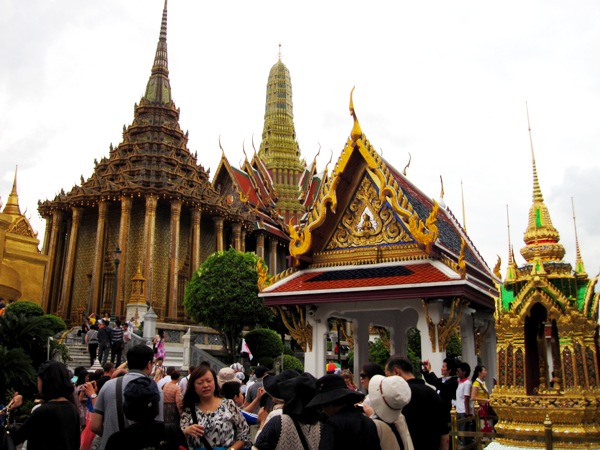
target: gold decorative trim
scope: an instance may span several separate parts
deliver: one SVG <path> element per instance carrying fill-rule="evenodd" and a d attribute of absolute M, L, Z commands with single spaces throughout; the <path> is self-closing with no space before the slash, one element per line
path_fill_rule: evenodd
<path fill-rule="evenodd" d="M 279 306 L 273 307 L 279 311 L 282 320 L 290 335 L 298 344 L 304 352 L 308 351 L 312 351 L 312 327 L 306 319 L 304 306 L 296 305 L 293 307 L 285 307 Z"/>
<path fill-rule="evenodd" d="M 257 280 L 258 287 L 258 291 L 261 292 L 267 287 L 271 285 L 272 281 L 270 278 L 267 265 L 262 258 L 258 258 L 256 266 L 257 271 L 258 275 L 258 282 Z"/>

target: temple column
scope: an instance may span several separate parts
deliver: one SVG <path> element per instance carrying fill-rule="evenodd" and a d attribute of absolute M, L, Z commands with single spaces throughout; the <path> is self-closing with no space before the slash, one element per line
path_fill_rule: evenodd
<path fill-rule="evenodd" d="M 58 242 L 59 229 L 63 218 L 63 211 L 59 210 L 53 210 L 52 213 L 51 227 L 49 235 L 47 253 L 49 257 L 44 279 L 42 304 L 45 311 L 49 313 L 51 312 L 51 298 L 52 280 L 54 273 L 54 268 L 56 260 L 56 253 Z"/>
<path fill-rule="evenodd" d="M 305 371 L 313 374 L 317 378 L 325 374 L 325 363 L 327 351 L 326 342 L 327 335 L 329 331 L 326 317 L 321 318 L 319 314 L 318 308 L 307 306 L 307 320 L 312 327 L 312 347 L 310 348 L 307 346 L 305 354 Z"/>
<path fill-rule="evenodd" d="M 179 248 L 180 234 L 180 222 L 182 201 L 178 199 L 171 201 L 170 247 L 169 276 L 170 274 L 168 299 L 168 313 L 166 317 L 177 318 L 178 281 Z"/>
<path fill-rule="evenodd" d="M 233 231 L 233 235 L 234 247 L 236 251 L 242 251 L 241 240 L 241 224 L 239 223 L 233 223 L 232 227 Z"/>
<path fill-rule="evenodd" d="M 443 302 L 439 301 L 432 301 L 428 303 L 427 311 L 429 315 L 428 319 L 426 311 L 420 312 L 418 322 L 418 329 L 420 330 L 421 342 L 421 354 L 423 361 L 428 360 L 431 364 L 433 371 L 440 374 L 441 366 L 445 357 L 445 352 L 441 352 L 439 348 L 438 341 L 437 325 L 443 317 Z M 417 371 L 421 369 L 417 367 L 413 369 Z"/>
<path fill-rule="evenodd" d="M 494 318 L 488 315 L 485 319 L 487 321 L 486 328 L 487 330 L 485 334 L 482 338 L 481 349 L 481 356 L 482 364 L 488 369 L 488 375 L 486 379 L 486 384 L 490 393 L 494 386 L 493 380 L 497 378 L 497 364 L 496 341 L 495 322 Z"/>
<path fill-rule="evenodd" d="M 277 272 L 277 243 L 276 239 L 270 237 L 269 242 L 269 266 L 270 270 L 269 271 L 271 275 L 275 275 Z"/>
<path fill-rule="evenodd" d="M 474 324 L 473 317 L 474 309 L 469 308 L 465 308 L 461 317 L 460 324 L 460 334 L 462 349 L 462 361 L 468 363 L 472 371 L 477 364 L 477 358 L 475 348 Z"/>
<path fill-rule="evenodd" d="M 354 366 L 352 369 L 354 374 L 360 373 L 362 366 L 368 362 L 369 358 L 368 352 L 369 344 L 369 328 L 370 324 L 368 320 L 360 320 L 360 313 L 353 321 L 353 331 L 354 345 L 353 349 L 354 353 Z"/>
<path fill-rule="evenodd" d="M 119 249 L 121 250 L 121 261 L 118 267 L 117 294 L 116 300 L 117 308 L 117 315 L 122 316 L 126 313 L 126 306 L 124 296 L 124 286 L 127 286 L 129 281 L 124 278 L 128 268 L 128 257 L 127 245 L 129 233 L 132 202 L 132 197 L 121 196 L 121 212 L 118 242 Z"/>
<path fill-rule="evenodd" d="M 241 238 L 240 236 L 241 242 L 241 252 L 245 252 L 246 250 L 245 242 L 246 238 L 246 232 L 244 228 L 242 228 L 241 231 Z"/>
<path fill-rule="evenodd" d="M 146 288 L 146 302 L 152 306 L 153 274 L 153 264 L 154 244 L 155 234 L 156 212 L 158 198 L 152 195 L 146 196 L 146 206 L 144 232 L 145 242 L 144 275 L 147 281 Z"/>
<path fill-rule="evenodd" d="M 199 207 L 192 210 L 191 218 L 192 220 L 192 256 L 191 254 L 192 272 L 198 269 L 201 262 L 201 211 Z"/>
<path fill-rule="evenodd" d="M 92 303 L 90 311 L 97 311 L 102 314 L 105 311 L 99 311 L 100 308 L 100 293 L 102 285 L 102 278 L 104 254 L 104 241 L 106 225 L 106 218 L 108 207 L 108 203 L 103 200 L 98 202 L 98 216 L 94 256 L 94 263 L 92 273 Z"/>
<path fill-rule="evenodd" d="M 42 250 L 42 254 L 47 255 L 48 255 L 49 247 L 51 232 L 52 222 L 51 217 L 45 217 L 45 230 L 43 246 Z"/>
<path fill-rule="evenodd" d="M 58 317 L 65 317 L 65 308 L 67 313 L 66 315 L 69 316 L 75 305 L 72 304 L 71 293 L 72 288 L 75 263 L 75 258 L 78 236 L 79 226 L 81 221 L 81 217 L 83 213 L 83 208 L 72 207 L 72 215 L 70 236 L 63 277 L 63 283 L 57 313 Z M 78 321 L 81 318 L 77 317 Z"/>
<path fill-rule="evenodd" d="M 265 238 L 264 234 L 259 233 L 257 236 L 256 241 L 256 252 L 259 257 L 264 260 L 265 260 L 265 246 L 264 242 Z"/>
<path fill-rule="evenodd" d="M 214 225 L 215 223 L 216 239 L 216 251 L 223 251 L 224 249 L 224 240 L 223 227 L 224 219 L 221 217 L 213 217 Z"/>

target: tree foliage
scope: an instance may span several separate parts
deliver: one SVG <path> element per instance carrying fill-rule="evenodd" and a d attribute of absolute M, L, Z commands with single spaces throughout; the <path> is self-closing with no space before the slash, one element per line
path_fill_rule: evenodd
<path fill-rule="evenodd" d="M 264 356 L 275 358 L 282 354 L 284 350 L 282 342 L 277 332 L 273 330 L 265 328 L 258 328 L 247 333 L 244 337 L 249 348 L 252 353 L 253 357 L 259 359 Z"/>
<path fill-rule="evenodd" d="M 369 346 L 368 353 L 369 357 L 369 361 L 377 364 L 381 366 L 381 367 L 385 367 L 390 356 L 389 352 L 383 343 L 379 338 L 375 338 L 375 341 Z"/>
<path fill-rule="evenodd" d="M 301 360 L 294 356 L 289 355 L 284 353 L 283 358 L 283 365 L 282 370 L 296 370 L 302 372 L 304 371 L 304 366 L 301 361 Z"/>
<path fill-rule="evenodd" d="M 456 358 L 462 356 L 462 342 L 458 331 L 451 336 L 450 340 L 446 349 L 446 356 L 450 358 Z"/>
<path fill-rule="evenodd" d="M 40 306 L 32 302 L 20 301 L 9 304 L 5 312 L 0 318 L 0 395 L 4 395 L 7 389 L 25 390 L 32 389 L 37 369 L 48 358 L 48 345 L 58 349 L 59 344 L 49 341 L 49 338 L 57 333 L 66 329 L 64 321 L 56 316 L 45 314 Z"/>
<path fill-rule="evenodd" d="M 226 251 L 213 253 L 194 273 L 186 288 L 184 298 L 184 304 L 187 314 L 194 320 L 217 330 L 221 334 L 231 361 L 239 351 L 242 331 L 245 326 L 254 326 L 268 323 L 272 318 L 272 314 L 258 296 L 258 277 L 257 264 L 265 264 L 255 254 L 238 252 L 234 248 Z"/>

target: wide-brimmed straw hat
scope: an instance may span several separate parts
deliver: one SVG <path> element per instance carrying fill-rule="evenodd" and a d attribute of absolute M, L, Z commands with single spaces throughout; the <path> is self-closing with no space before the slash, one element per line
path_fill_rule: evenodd
<path fill-rule="evenodd" d="M 345 380 L 339 375 L 329 374 L 318 379 L 316 383 L 317 390 L 317 394 L 307 406 L 308 407 L 342 402 L 349 405 L 357 403 L 364 399 L 364 394 L 349 389 L 346 384 Z"/>
<path fill-rule="evenodd" d="M 411 396 L 410 388 L 407 382 L 399 376 L 395 376 L 385 377 L 381 375 L 374 375 L 370 380 L 368 389 L 371 406 L 378 417 L 385 422 L 390 423 L 395 422 L 404 407 L 410 402 Z"/>

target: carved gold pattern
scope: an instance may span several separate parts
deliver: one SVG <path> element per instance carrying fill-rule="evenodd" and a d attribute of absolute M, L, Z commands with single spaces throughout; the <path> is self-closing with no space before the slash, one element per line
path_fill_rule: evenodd
<path fill-rule="evenodd" d="M 258 258 L 256 268 L 257 266 L 258 280 L 258 289 L 260 293 L 267 287 L 271 285 L 271 281 L 269 273 L 267 266 L 262 258 Z"/>
<path fill-rule="evenodd" d="M 444 352 L 446 349 L 452 337 L 458 330 L 464 308 L 468 305 L 467 301 L 460 298 L 454 298 L 450 304 L 450 311 L 448 317 L 443 317 L 437 325 L 439 351 Z"/>
<path fill-rule="evenodd" d="M 37 238 L 36 234 L 33 230 L 29 222 L 25 216 L 21 216 L 12 223 L 8 228 L 7 233 L 13 233 L 22 236 L 32 238 Z"/>
<path fill-rule="evenodd" d="M 372 182 L 367 176 L 361 183 L 354 197 L 343 216 L 331 240 L 325 249 L 330 250 L 341 249 L 359 246 L 373 246 L 384 244 L 413 241 L 397 220 L 389 207 L 379 198 Z"/>
<path fill-rule="evenodd" d="M 466 244 L 465 239 L 461 237 L 461 246 L 457 264 L 458 270 L 459 275 L 460 273 L 461 279 L 465 279 L 466 277 L 466 261 L 465 256 Z"/>
<path fill-rule="evenodd" d="M 436 224 L 439 205 L 433 200 L 433 207 L 431 213 L 424 223 L 415 211 L 387 166 L 362 132 L 351 99 L 350 108 L 354 121 L 351 134 L 330 177 L 323 183 L 305 224 L 301 226 L 294 226 L 293 222 L 289 221 L 288 229 L 291 239 L 289 246 L 291 257 L 299 258 L 309 253 L 312 243 L 312 234 L 314 230 L 322 225 L 329 211 L 334 214 L 338 203 L 337 194 L 337 188 L 351 159 L 352 154 L 359 152 L 365 163 L 367 172 L 379 189 L 379 199 L 382 204 L 387 203 L 394 213 L 402 220 L 408 222 L 410 232 L 418 243 L 426 252 L 430 254 L 432 244 L 437 239 L 438 229 Z"/>
<path fill-rule="evenodd" d="M 344 340 L 347 342 L 351 350 L 355 350 L 354 349 L 353 323 L 350 321 L 346 321 L 338 318 L 338 322 L 340 322 L 340 330 Z"/>
<path fill-rule="evenodd" d="M 436 327 L 431 318 L 429 314 L 428 302 L 423 299 L 422 302 L 425 313 L 426 321 L 428 329 L 429 336 L 432 348 L 432 352 L 437 352 Z"/>
<path fill-rule="evenodd" d="M 312 326 L 306 319 L 304 306 L 296 305 L 293 307 L 286 307 L 278 306 L 274 307 L 279 311 L 282 320 L 289 332 L 291 337 L 297 342 L 304 352 L 308 351 L 312 351 Z"/>

